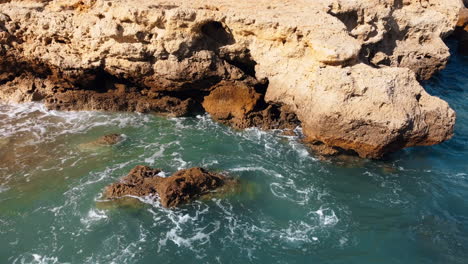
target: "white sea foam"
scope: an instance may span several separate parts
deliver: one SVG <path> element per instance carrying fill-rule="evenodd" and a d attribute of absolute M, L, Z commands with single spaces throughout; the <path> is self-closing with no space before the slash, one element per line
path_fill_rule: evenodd
<path fill-rule="evenodd" d="M 157 159 L 157 158 L 162 157 L 165 150 L 165 146 L 163 145 L 161 146 L 159 146 L 159 150 L 154 153 L 153 155 L 148 158 L 145 159 L 145 163 L 147 163 L 151 165 L 153 165 Z"/>
<path fill-rule="evenodd" d="M 112 114 L 99 112 L 85 111 L 75 112 L 53 111 L 47 110 L 43 104 L 37 103 L 24 103 L 26 104 L 0 105 L 0 108 L 7 117 L 0 120 L 0 134 L 5 137 L 27 133 L 31 139 L 22 144 L 37 144 L 38 142 L 53 141 L 58 135 L 83 133 L 95 127 L 112 126 L 122 127 L 135 126 L 140 126 L 150 120 L 148 116 L 144 115 L 126 113 L 118 114 Z"/>
<path fill-rule="evenodd" d="M 249 166 L 245 167 L 237 167 L 228 169 L 228 171 L 233 172 L 253 171 L 258 171 L 262 172 L 267 175 L 271 175 L 278 178 L 284 178 L 284 176 L 272 170 L 267 169 L 259 166 Z"/>
<path fill-rule="evenodd" d="M 235 146 L 236 150 L 245 153 L 246 157 L 241 157 L 235 165 L 225 165 L 225 159 L 218 154 L 209 155 L 196 165 L 211 166 L 217 164 L 222 168 L 231 172 L 245 172 L 249 176 L 257 173 L 272 183 L 265 188 L 266 195 L 273 199 L 278 198 L 288 200 L 294 209 L 299 211 L 299 220 L 279 221 L 261 209 L 252 213 L 250 205 L 246 203 L 242 194 L 232 199 L 213 199 L 213 201 L 199 201 L 178 209 L 169 209 L 163 208 L 156 196 L 140 197 L 133 197 L 152 206 L 144 206 L 143 212 L 148 213 L 153 220 L 140 226 L 138 231 L 139 235 L 128 240 L 122 235 L 129 230 L 120 230 L 122 234 L 112 234 L 106 237 L 100 254 L 89 256 L 85 262 L 95 263 L 102 262 L 109 263 L 113 258 L 115 263 L 125 263 L 137 259 L 142 250 L 154 249 L 155 244 L 159 253 L 167 251 L 176 254 L 173 247 L 179 247 L 181 252 L 187 249 L 193 251 L 195 256 L 200 257 L 205 255 L 210 243 L 224 250 L 229 249 L 234 245 L 253 262 L 255 262 L 255 252 L 265 245 L 271 245 L 276 248 L 299 248 L 320 243 L 339 221 L 335 213 L 336 207 L 329 205 L 319 208 L 315 202 L 327 192 L 316 189 L 311 183 L 306 184 L 299 179 L 305 177 L 306 169 L 300 164 L 306 164 L 312 159 L 305 148 L 296 141 L 297 137 L 286 137 L 279 135 L 279 131 L 269 132 L 252 129 L 242 132 L 228 129 L 211 120 L 206 114 L 193 119 L 175 118 L 170 120 L 170 128 L 173 123 L 177 131 L 167 130 L 157 131 L 158 138 L 132 138 L 128 144 L 138 148 L 138 152 L 126 162 L 110 165 L 104 169 L 100 168 L 75 178 L 70 177 L 70 184 L 64 194 L 66 201 L 51 209 L 60 224 L 70 218 L 70 213 L 84 225 L 72 231 L 76 236 L 90 233 L 89 229 L 98 226 L 114 216 L 111 212 L 94 209 L 83 212 L 79 209 L 90 200 L 84 198 L 90 193 L 95 198 L 105 185 L 124 175 L 123 168 L 130 168 L 142 161 L 151 165 L 159 164 L 158 159 L 169 157 L 171 169 L 191 167 L 193 161 L 183 151 L 191 141 L 186 138 L 192 131 L 208 133 L 216 140 L 223 139 L 226 135 L 239 141 L 239 147 Z M 34 130 L 35 134 L 34 138 L 52 138 L 63 133 L 84 133 L 97 126 L 142 126 L 147 118 L 137 115 L 93 113 L 66 113 L 43 110 L 38 111 L 45 116 Z M 79 153 L 67 152 L 66 156 L 57 160 L 58 166 L 38 167 L 41 171 L 60 170 L 59 166 L 78 166 L 93 154 L 86 156 Z M 294 159 L 299 158 L 294 165 L 286 162 L 285 155 Z M 249 151 L 253 145 L 260 153 L 243 152 L 242 147 Z M 163 144 L 168 136 L 179 139 Z M 62 226 L 58 226 L 59 233 L 67 230 Z M 229 157 L 229 162 L 236 161 L 236 157 Z M 144 217 L 138 220 L 146 221 Z M 54 240 L 56 244 L 60 237 Z M 160 176 L 167 176 L 162 172 Z M 46 258 L 39 255 L 40 259 Z"/>
<path fill-rule="evenodd" d="M 89 211 L 86 217 L 82 217 L 80 220 L 80 222 L 88 228 L 93 224 L 102 220 L 108 218 L 106 211 L 95 209 L 94 208 L 90 210 Z"/>
<path fill-rule="evenodd" d="M 319 217 L 320 224 L 324 226 L 332 226 L 336 225 L 339 221 L 339 220 L 335 213 L 332 209 L 326 208 L 321 208 L 315 212 Z"/>
<path fill-rule="evenodd" d="M 25 256 L 22 256 L 18 258 L 13 261 L 14 264 L 19 263 L 24 264 L 26 263 L 31 264 L 64 264 L 69 262 L 60 262 L 58 258 L 59 257 L 50 256 L 46 256 L 38 254 L 29 254 Z"/>

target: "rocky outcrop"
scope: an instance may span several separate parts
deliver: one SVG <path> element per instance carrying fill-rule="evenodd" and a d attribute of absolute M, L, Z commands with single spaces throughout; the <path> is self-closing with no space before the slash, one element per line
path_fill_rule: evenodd
<path fill-rule="evenodd" d="M 90 109 L 98 110 L 156 112 L 184 115 L 203 104 L 214 118 L 240 128 L 253 125 L 262 126 L 262 120 L 270 119 L 280 128 L 283 118 L 293 120 L 295 113 L 303 125 L 308 141 L 333 148 L 354 151 L 363 157 L 378 158 L 387 152 L 408 146 L 434 144 L 452 137 L 455 115 L 445 102 L 426 93 L 418 83 L 444 67 L 450 54 L 442 39 L 453 31 L 461 4 L 460 0 L 434 0 L 412 1 L 377 0 L 359 1 L 329 0 L 261 1 L 199 0 L 190 1 L 178 0 L 88 0 L 12 1 L 0 5 L 0 101 L 44 100 L 50 108 L 67 110 Z M 269 85 L 260 92 L 260 104 L 252 87 L 264 83 Z M 216 100 L 225 100 L 224 109 Z"/>
<path fill-rule="evenodd" d="M 80 110 L 118 111 L 125 111 L 145 113 L 156 113 L 174 116 L 186 116 L 192 113 L 201 111 L 199 104 L 191 98 L 182 98 L 149 91 L 139 91 L 134 88 L 128 89 L 124 84 L 116 84 L 115 87 L 104 92 L 100 92 L 92 90 L 69 90 L 52 94 L 44 100 L 46 106 L 50 109 L 63 110 L 67 111 Z"/>
<path fill-rule="evenodd" d="M 304 94 L 296 94 L 297 98 L 295 102 L 302 100 L 303 107 L 297 109 L 298 116 L 301 120 L 309 142 L 322 142 L 328 145 L 354 151 L 362 157 L 375 158 L 381 157 L 386 153 L 410 146 L 434 144 L 450 138 L 455 120 L 455 113 L 450 108 L 447 103 L 426 93 L 422 87 L 416 82 L 413 72 L 407 69 L 395 68 L 375 69 L 366 65 L 360 64 L 349 68 L 344 73 L 342 69 L 332 68 L 319 69 L 314 75 L 314 81 L 310 86 L 315 88 Z"/>
<path fill-rule="evenodd" d="M 441 39 L 447 36 L 453 31 L 453 27 L 457 20 L 457 11 L 461 6 L 461 2 L 457 0 L 450 1 L 440 0 L 431 0 L 415 1 L 411 0 L 393 1 L 345 1 L 334 1 L 329 12 L 334 15 L 344 23 L 351 36 L 359 40 L 362 45 L 359 56 L 361 61 L 374 66 L 387 66 L 408 68 L 415 72 L 418 79 L 423 80 L 429 79 L 433 74 L 444 67 L 450 55 L 447 47 Z"/>
<path fill-rule="evenodd" d="M 292 130 L 301 124 L 295 114 L 288 110 L 286 106 L 269 105 L 265 103 L 263 94 L 257 92 L 253 86 L 249 86 L 244 82 L 223 82 L 215 86 L 210 94 L 204 98 L 203 105 L 204 109 L 216 120 L 236 128 L 241 129 L 252 127 L 258 127 L 264 129 L 283 129 Z"/>
<path fill-rule="evenodd" d="M 464 55 L 468 55 L 468 8 L 464 8 L 460 10 L 460 14 L 459 18 L 455 32 L 455 36 L 459 41 L 459 52 Z"/>
<path fill-rule="evenodd" d="M 232 185 L 236 181 L 221 174 L 214 173 L 198 167 L 181 170 L 166 178 L 157 175 L 162 171 L 159 169 L 153 169 L 149 167 L 140 165 L 132 169 L 129 174 L 121 179 L 120 182 L 107 186 L 104 192 L 104 198 L 109 199 L 113 199 L 128 196 L 138 196 L 140 197 L 158 194 L 161 204 L 165 207 L 175 207 L 193 200 L 216 190 L 226 185 Z"/>

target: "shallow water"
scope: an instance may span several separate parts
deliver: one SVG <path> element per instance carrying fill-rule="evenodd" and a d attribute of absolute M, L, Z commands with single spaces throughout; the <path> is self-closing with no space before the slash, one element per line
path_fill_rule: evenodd
<path fill-rule="evenodd" d="M 458 112 L 454 139 L 436 146 L 411 148 L 392 154 L 386 162 L 351 159 L 344 161 L 321 161 L 315 158 L 293 137 L 282 136 L 280 132 L 261 132 L 255 129 L 235 131 L 213 122 L 206 116 L 169 119 L 147 115 L 125 113 L 67 112 L 46 111 L 40 104 L 0 105 L 0 263 L 313 263 L 466 263 L 468 256 L 468 106 L 468 58 L 455 55 L 446 69 L 424 85 L 429 92 L 446 100 Z M 178 169 L 199 166 L 226 171 L 240 179 L 244 187 L 241 194 L 197 202 L 173 210 L 163 209 L 157 201 L 143 198 L 140 206 L 105 207 L 99 204 L 100 194 L 105 186 L 121 177 L 138 163 L 161 168 L 169 175 Z M 127 139 L 115 146 L 96 148 L 82 148 L 83 144 L 110 133 L 123 133 Z"/>

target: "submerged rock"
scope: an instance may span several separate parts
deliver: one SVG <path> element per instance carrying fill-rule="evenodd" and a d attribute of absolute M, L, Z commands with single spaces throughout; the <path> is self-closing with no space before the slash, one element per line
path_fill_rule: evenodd
<path fill-rule="evenodd" d="M 171 176 L 166 178 L 158 176 L 161 170 L 139 165 L 132 169 L 129 174 L 121 179 L 119 183 L 115 183 L 107 186 L 104 192 L 104 198 L 109 199 L 120 198 L 126 196 L 145 196 L 158 194 L 161 204 L 165 207 L 175 207 L 193 200 L 216 190 L 222 187 L 235 183 L 235 180 L 228 178 L 221 174 L 210 172 L 202 168 L 197 167 L 178 171 Z"/>
<path fill-rule="evenodd" d="M 114 145 L 124 140 L 124 137 L 120 134 L 111 134 L 103 136 L 92 142 L 91 142 L 92 144 L 101 145 Z"/>
<path fill-rule="evenodd" d="M 85 143 L 80 144 L 78 147 L 82 150 L 87 150 L 87 151 L 91 150 L 95 150 L 114 145 L 119 143 L 123 141 L 125 138 L 123 135 L 119 134 L 108 134 L 110 135 L 105 135 L 93 141 Z"/>

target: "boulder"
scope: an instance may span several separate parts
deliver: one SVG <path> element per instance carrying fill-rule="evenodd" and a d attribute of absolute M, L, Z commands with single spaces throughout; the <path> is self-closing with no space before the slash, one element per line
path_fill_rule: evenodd
<path fill-rule="evenodd" d="M 163 206 L 168 207 L 174 207 L 192 200 L 203 195 L 214 191 L 222 186 L 226 183 L 227 179 L 225 176 L 216 173 L 210 172 L 202 168 L 197 167 L 178 171 L 168 178 L 164 178 L 156 188 Z"/>
<path fill-rule="evenodd" d="M 244 118 L 250 113 L 256 110 L 262 97 L 262 95 L 256 92 L 254 88 L 241 82 L 235 83 L 227 83 L 223 82 L 216 86 L 212 92 L 204 98 L 203 107 L 214 119 L 222 121 L 237 123 Z"/>
<path fill-rule="evenodd" d="M 162 171 L 159 169 L 153 169 L 149 167 L 140 165 L 132 169 L 129 174 L 121 179 L 120 182 L 109 185 L 105 188 L 104 195 L 105 199 L 111 199 L 120 198 L 126 196 L 139 196 L 158 195 L 161 203 L 164 207 L 175 207 L 188 202 L 215 191 L 223 186 L 231 184 L 235 181 L 221 174 L 210 172 L 202 168 L 197 167 L 178 171 L 171 176 L 166 178 L 157 175 Z"/>
<path fill-rule="evenodd" d="M 255 87 L 244 82 L 227 82 L 225 81 L 215 86 L 209 95 L 204 97 L 203 106 L 206 112 L 210 114 L 212 118 L 222 123 L 229 125 L 238 129 L 243 129 L 251 127 L 258 127 L 264 129 L 284 129 L 291 130 L 300 125 L 300 123 L 295 114 L 290 111 L 287 107 L 267 104 L 264 100 L 264 96 L 255 90 Z"/>
<path fill-rule="evenodd" d="M 411 70 L 400 68 L 389 68 L 376 69 L 367 65 L 361 64 L 356 66 L 341 68 L 319 68 L 313 75 L 313 81 L 307 91 L 300 94 L 294 94 L 294 99 L 290 103 L 296 106 L 296 112 L 302 122 L 303 130 L 307 141 L 312 143 L 321 142 L 329 146 L 355 152 L 363 158 L 380 158 L 385 154 L 406 147 L 420 145 L 429 145 L 439 143 L 452 137 L 455 120 L 455 113 L 446 102 L 425 92 L 415 79 L 415 74 Z M 273 100 L 280 100 L 288 95 L 292 95 L 290 91 L 286 90 L 278 95 L 266 93 Z M 328 148 L 323 148 L 326 152 L 330 152 Z M 282 96 L 277 98 L 271 96 Z"/>

